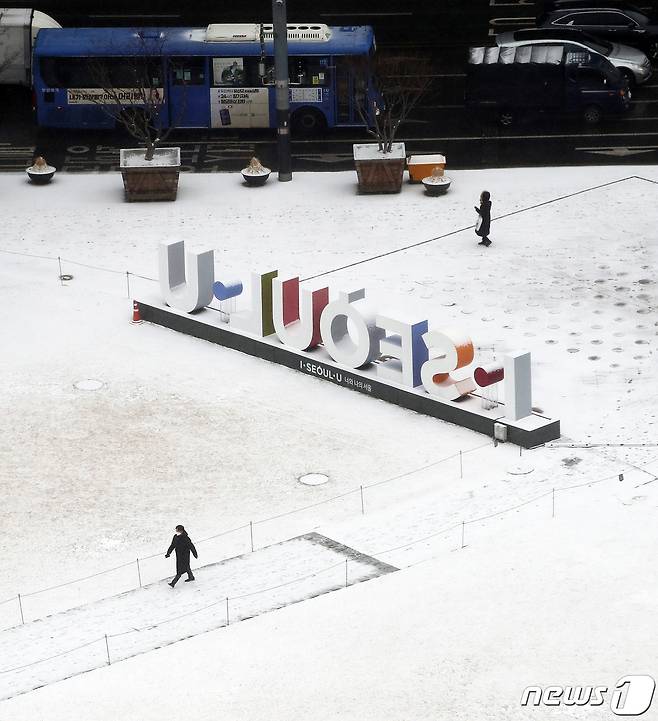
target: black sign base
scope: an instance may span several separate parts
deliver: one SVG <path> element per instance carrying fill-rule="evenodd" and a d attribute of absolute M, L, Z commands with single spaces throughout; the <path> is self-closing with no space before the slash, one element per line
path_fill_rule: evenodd
<path fill-rule="evenodd" d="M 260 339 L 211 323 L 204 322 L 199 315 L 214 312 L 208 309 L 196 314 L 183 314 L 169 308 L 137 301 L 141 318 L 146 321 L 281 365 L 387 402 L 470 429 L 489 436 L 494 437 L 494 424 L 501 424 L 507 428 L 507 441 L 528 449 L 560 438 L 560 421 L 535 414 L 516 422 L 504 418 L 501 413 L 505 406 L 489 412 L 478 408 L 477 398 L 468 396 L 460 402 L 438 401 L 426 393 L 391 385 L 359 371 L 349 370 L 313 358 L 312 353 L 305 353 L 271 342 L 267 339 Z"/>

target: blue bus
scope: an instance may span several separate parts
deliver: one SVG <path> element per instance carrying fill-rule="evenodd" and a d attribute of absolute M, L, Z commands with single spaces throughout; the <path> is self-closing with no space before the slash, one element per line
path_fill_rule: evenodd
<path fill-rule="evenodd" d="M 273 31 L 272 25 L 246 24 L 214 24 L 204 28 L 78 28 L 44 29 L 38 33 L 33 54 L 33 84 L 38 125 L 45 127 L 101 129 L 115 127 L 117 119 L 103 109 L 103 89 L 108 77 L 126 105 L 139 106 L 139 97 L 134 66 L 140 65 L 150 87 L 162 98 L 159 122 L 162 127 L 229 129 L 236 128 L 276 128 Z M 333 27 L 310 24 L 288 24 L 288 36 L 291 126 L 309 132 L 328 128 L 363 125 L 357 106 L 358 96 L 368 91 L 360 73 L 375 49 L 374 33 L 370 26 Z M 97 71 L 103 67 L 103 80 Z"/>

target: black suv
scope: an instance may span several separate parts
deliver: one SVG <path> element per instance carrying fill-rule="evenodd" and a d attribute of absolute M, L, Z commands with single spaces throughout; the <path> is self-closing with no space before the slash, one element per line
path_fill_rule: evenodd
<path fill-rule="evenodd" d="M 624 2 L 615 3 L 577 0 L 549 0 L 546 5 L 553 8 L 544 13 L 539 23 L 543 28 L 576 28 L 602 38 L 640 48 L 653 60 L 658 60 L 658 24 L 654 22 L 644 13 L 631 4 Z"/>

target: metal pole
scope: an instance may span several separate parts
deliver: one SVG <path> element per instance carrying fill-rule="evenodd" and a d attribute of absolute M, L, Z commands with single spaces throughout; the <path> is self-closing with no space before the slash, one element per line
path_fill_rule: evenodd
<path fill-rule="evenodd" d="M 62 269 L 61 258 L 62 257 L 58 256 L 59 272 L 60 283 L 62 287 L 64 285 Z"/>
<path fill-rule="evenodd" d="M 253 553 L 254 549 L 253 530 L 253 523 L 254 522 L 250 521 L 250 534 L 251 550 Z"/>
<path fill-rule="evenodd" d="M 363 487 L 361 484 L 360 488 L 361 506 L 362 514 L 364 514 L 365 513 L 364 508 L 364 500 Z"/>
<path fill-rule="evenodd" d="M 127 289 L 128 298 L 130 298 L 130 279 L 129 281 L 130 272 L 128 271 L 126 271 Z"/>
<path fill-rule="evenodd" d="M 278 180 L 283 182 L 292 180 L 289 118 L 289 79 L 287 33 L 287 17 L 286 0 L 272 0 L 273 29 L 275 66 L 275 86 L 278 150 Z"/>
<path fill-rule="evenodd" d="M 139 562 L 139 558 L 137 558 L 136 561 L 137 570 L 139 583 L 139 587 L 142 588 L 142 583 L 140 567 Z"/>
<path fill-rule="evenodd" d="M 465 546 L 464 539 L 465 541 L 465 523 L 466 522 L 462 521 L 462 531 L 461 544 L 461 548 L 464 548 Z"/>
<path fill-rule="evenodd" d="M 229 599 L 230 598 L 226 597 L 226 624 L 227 626 L 230 625 L 229 614 Z"/>
<path fill-rule="evenodd" d="M 111 665 L 111 661 L 110 656 L 108 638 L 106 633 L 105 635 L 105 639 L 106 651 L 107 655 L 108 665 Z"/>
<path fill-rule="evenodd" d="M 21 620 L 21 622 L 24 626 L 24 617 L 22 603 L 20 592 L 17 596 L 19 605 Z"/>
<path fill-rule="evenodd" d="M 460 478 L 463 478 L 463 467 L 462 452 L 460 449 L 459 453 L 460 469 Z"/>

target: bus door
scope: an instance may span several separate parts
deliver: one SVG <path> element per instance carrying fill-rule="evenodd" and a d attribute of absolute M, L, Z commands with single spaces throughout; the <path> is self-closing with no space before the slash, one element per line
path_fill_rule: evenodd
<path fill-rule="evenodd" d="M 336 125 L 347 125 L 360 124 L 361 122 L 357 109 L 356 100 L 356 83 L 353 70 L 353 65 L 349 57 L 336 56 L 334 59 L 335 63 L 335 111 Z"/>
<path fill-rule="evenodd" d="M 360 95 L 362 109 L 366 114 L 368 110 L 368 103 L 365 97 L 367 91 L 366 87 L 358 87 L 364 84 L 365 71 L 362 62 L 355 62 L 355 58 L 336 56 L 334 60 L 336 83 L 336 125 L 359 125 L 363 124 L 358 108 Z M 363 61 L 362 57 L 357 60 Z"/>
<path fill-rule="evenodd" d="M 207 59 L 203 57 L 169 57 L 168 83 L 169 103 L 169 123 L 175 127 L 190 128 L 208 127 L 210 111 L 209 90 L 207 67 Z"/>

